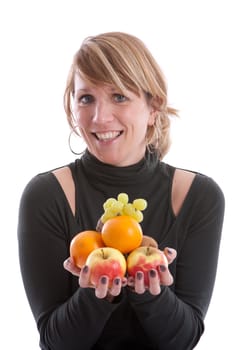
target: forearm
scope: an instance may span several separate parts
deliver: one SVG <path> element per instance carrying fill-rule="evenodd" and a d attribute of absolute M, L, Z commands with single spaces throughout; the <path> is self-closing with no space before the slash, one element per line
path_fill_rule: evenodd
<path fill-rule="evenodd" d="M 198 341 L 204 329 L 203 322 L 197 310 L 194 309 L 180 300 L 168 287 L 163 287 L 160 295 L 156 296 L 150 295 L 148 291 L 142 296 L 132 292 L 129 292 L 130 303 L 134 309 L 138 319 L 152 343 L 160 350 L 172 350 L 176 349 L 183 350 L 187 350 L 192 349 Z"/>
<path fill-rule="evenodd" d="M 57 308 L 52 312 L 43 317 L 38 323 L 41 344 L 43 350 L 79 350 L 90 349 L 96 342 L 100 336 L 107 321 L 113 311 L 117 308 L 118 304 L 110 303 L 108 301 L 96 298 L 92 289 L 82 289 L 80 288 L 68 301 Z"/>

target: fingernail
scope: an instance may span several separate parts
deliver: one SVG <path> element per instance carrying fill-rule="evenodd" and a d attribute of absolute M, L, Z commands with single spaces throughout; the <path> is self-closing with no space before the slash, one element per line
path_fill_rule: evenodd
<path fill-rule="evenodd" d="M 143 273 L 140 271 L 138 271 L 136 275 L 136 277 L 139 281 L 140 280 L 143 278 Z"/>
<path fill-rule="evenodd" d="M 167 248 L 167 253 L 170 255 L 174 254 L 173 253 L 173 251 L 169 248 Z"/>
<path fill-rule="evenodd" d="M 162 265 L 159 266 L 161 267 L 159 267 L 161 272 L 165 272 L 166 270 L 166 266 Z"/>
<path fill-rule="evenodd" d="M 86 273 L 88 272 L 88 266 L 86 264 L 83 268 L 83 272 Z"/>
<path fill-rule="evenodd" d="M 155 270 L 151 270 L 149 271 L 150 277 L 154 278 L 156 275 L 156 271 Z"/>
<path fill-rule="evenodd" d="M 114 285 L 119 285 L 120 281 L 120 279 L 119 278 L 115 278 L 114 283 L 116 284 Z"/>
<path fill-rule="evenodd" d="M 67 265 L 65 266 L 70 265 L 70 259 L 68 257 L 64 262 L 64 264 Z"/>
<path fill-rule="evenodd" d="M 70 268 L 72 265 L 72 260 L 69 258 L 71 257 L 67 258 L 64 262 L 64 265 L 66 268 Z"/>
<path fill-rule="evenodd" d="M 104 275 L 103 278 L 102 276 L 100 281 L 102 284 L 106 284 L 107 283 L 107 279 Z"/>

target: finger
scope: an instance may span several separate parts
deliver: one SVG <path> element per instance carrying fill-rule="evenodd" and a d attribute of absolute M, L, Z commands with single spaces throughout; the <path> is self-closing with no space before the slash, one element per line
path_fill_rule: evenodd
<path fill-rule="evenodd" d="M 101 299 L 106 297 L 106 296 L 108 292 L 109 283 L 109 279 L 108 276 L 101 276 L 98 284 L 96 287 L 95 292 L 96 297 Z"/>
<path fill-rule="evenodd" d="M 160 285 L 160 280 L 157 271 L 154 269 L 153 269 L 149 271 L 149 292 L 154 295 L 156 295 L 160 294 L 161 290 Z"/>
<path fill-rule="evenodd" d="M 163 285 L 170 286 L 173 282 L 173 277 L 170 272 L 168 268 L 164 265 L 160 265 L 158 269 L 160 281 L 160 284 Z"/>
<path fill-rule="evenodd" d="M 123 287 L 127 286 L 128 282 L 127 278 L 125 277 L 123 277 L 121 281 L 122 287 Z"/>
<path fill-rule="evenodd" d="M 81 269 L 77 267 L 74 263 L 72 258 L 70 257 L 64 261 L 63 266 L 65 269 L 71 273 L 76 276 L 79 276 Z"/>
<path fill-rule="evenodd" d="M 135 280 L 133 276 L 129 276 L 127 279 L 127 285 L 130 290 L 134 292 L 135 292 Z"/>
<path fill-rule="evenodd" d="M 173 262 L 177 255 L 177 254 L 176 250 L 172 248 L 166 247 L 164 250 L 164 254 L 165 254 L 169 264 Z"/>
<path fill-rule="evenodd" d="M 121 291 L 122 283 L 121 279 L 118 277 L 114 279 L 112 285 L 112 286 L 109 291 L 110 294 L 114 296 L 115 296 L 119 295 Z"/>
<path fill-rule="evenodd" d="M 139 294 L 143 294 L 145 291 L 144 279 L 144 275 L 143 272 L 139 271 L 137 271 L 135 279 L 135 292 Z"/>
<path fill-rule="evenodd" d="M 84 266 L 81 270 L 79 279 L 79 283 L 80 287 L 85 288 L 89 287 L 90 285 L 90 281 L 89 283 L 90 277 L 90 270 L 88 266 Z"/>
<path fill-rule="evenodd" d="M 134 281 L 134 277 L 133 276 L 129 276 L 127 280 L 127 285 L 130 287 L 134 287 L 135 282 Z"/>

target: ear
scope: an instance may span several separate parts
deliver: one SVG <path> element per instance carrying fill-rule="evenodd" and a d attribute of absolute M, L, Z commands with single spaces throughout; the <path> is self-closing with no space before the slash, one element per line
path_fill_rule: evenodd
<path fill-rule="evenodd" d="M 158 113 L 157 109 L 156 109 L 151 106 L 150 114 L 149 117 L 148 122 L 148 126 L 151 126 L 155 124 L 155 121 Z"/>
<path fill-rule="evenodd" d="M 150 108 L 150 115 L 148 121 L 148 126 L 151 126 L 155 124 L 155 121 L 157 117 L 158 113 L 158 103 L 157 98 L 152 98 L 149 103 L 150 103 L 149 110 Z"/>

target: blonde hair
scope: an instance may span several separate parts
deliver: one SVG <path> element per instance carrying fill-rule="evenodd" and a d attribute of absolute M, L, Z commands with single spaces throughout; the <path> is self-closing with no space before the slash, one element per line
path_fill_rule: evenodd
<path fill-rule="evenodd" d="M 98 84 L 105 83 L 114 85 L 122 91 L 127 89 L 137 94 L 144 92 L 147 98 L 152 100 L 157 112 L 154 125 L 148 128 L 146 137 L 148 150 L 157 152 L 160 159 L 162 159 L 168 151 L 170 146 L 170 115 L 178 115 L 177 110 L 168 106 L 167 97 L 167 88 L 164 76 L 159 66 L 150 52 L 142 41 L 136 37 L 132 35 L 120 32 L 109 32 L 86 38 L 83 42 L 80 48 L 74 56 L 68 77 L 64 97 L 64 106 L 70 128 L 76 130 L 76 125 L 75 118 L 72 112 L 72 101 L 74 93 L 74 78 L 77 73 L 85 80 Z"/>

